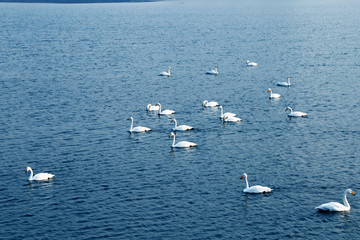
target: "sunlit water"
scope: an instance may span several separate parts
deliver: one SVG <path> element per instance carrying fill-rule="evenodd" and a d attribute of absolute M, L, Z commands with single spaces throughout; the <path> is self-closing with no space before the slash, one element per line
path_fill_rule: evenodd
<path fill-rule="evenodd" d="M 0 162 L 0 239 L 90 239 L 94 238 L 135 239 L 284 239 L 288 238 L 311 239 L 360 239 L 360 197 L 348 196 L 351 207 L 351 213 L 329 214 L 318 213 L 314 208 L 325 202 L 341 200 L 346 187 L 359 194 L 360 93 L 359 1 L 271 1 L 248 1 L 160 2 L 154 3 L 62 5 L 54 4 L 0 4 Z M 146 105 L 158 103 L 165 109 L 174 109 L 179 123 L 193 126 L 195 131 L 176 133 L 177 141 L 185 140 L 197 143 L 197 148 L 171 150 L 171 119 L 145 112 Z M 243 122 L 224 124 L 219 119 L 220 109 L 205 109 L 200 105 L 204 100 L 220 102 L 225 111 L 237 113 Z M 242 192 L 245 182 L 239 178 L 245 171 L 248 175 L 250 185 L 259 184 L 274 188 L 272 194 L 248 195 Z M 28 183 L 25 169 L 29 164 L 35 173 L 48 172 L 56 175 L 53 181 Z M 134 117 L 134 124 L 152 128 L 153 132 L 129 135 L 130 116 Z M 285 110 L 287 106 L 308 113 L 308 118 L 289 119 Z M 292 74 L 292 88 L 276 87 L 277 81 L 285 81 Z M 268 100 L 268 87 L 282 96 L 279 100 Z M 156 76 L 170 66 L 173 70 L 171 78 Z M 204 75 L 216 65 L 220 66 L 218 76 Z M 247 68 L 244 63 L 249 59 L 258 63 L 257 68 Z"/>

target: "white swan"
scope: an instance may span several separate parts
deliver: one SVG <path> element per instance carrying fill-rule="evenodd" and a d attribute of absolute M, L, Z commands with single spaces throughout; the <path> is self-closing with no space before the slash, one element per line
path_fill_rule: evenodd
<path fill-rule="evenodd" d="M 290 81 L 290 79 L 293 77 L 291 76 L 288 77 L 288 82 L 279 82 L 278 81 L 277 86 L 287 87 L 290 87 L 291 86 Z"/>
<path fill-rule="evenodd" d="M 170 110 L 166 109 L 168 110 L 163 110 L 162 112 L 161 108 L 161 104 L 159 103 L 157 103 L 156 106 L 159 106 L 159 110 L 158 115 L 170 115 L 175 113 L 175 112 L 174 110 Z"/>
<path fill-rule="evenodd" d="M 254 66 L 252 67 L 258 66 L 258 64 L 254 62 L 252 62 L 248 60 L 246 62 L 247 66 Z"/>
<path fill-rule="evenodd" d="M 158 111 L 159 110 L 159 106 L 155 105 L 148 104 L 146 110 L 149 111 Z"/>
<path fill-rule="evenodd" d="M 291 107 L 288 106 L 285 110 L 285 111 L 290 110 L 290 114 L 288 114 L 288 117 L 306 117 L 307 115 L 307 113 L 296 111 L 294 112 Z"/>
<path fill-rule="evenodd" d="M 245 172 L 243 175 L 240 179 L 241 179 L 245 178 L 246 184 L 246 188 L 242 190 L 244 191 L 242 192 L 249 193 L 268 193 L 272 191 L 272 189 L 271 188 L 258 185 L 257 185 L 250 187 L 249 186 L 247 178 L 247 174 Z"/>
<path fill-rule="evenodd" d="M 129 131 L 130 133 L 133 132 L 147 132 L 152 130 L 150 128 L 138 126 L 133 128 L 133 117 L 131 117 L 126 120 L 131 120 L 131 126 Z"/>
<path fill-rule="evenodd" d="M 336 202 L 333 202 L 325 203 L 315 208 L 316 209 L 319 211 L 330 211 L 337 212 L 350 211 L 350 206 L 347 200 L 347 196 L 346 198 L 347 193 L 349 193 L 355 196 L 354 192 L 350 189 L 348 189 L 344 192 L 343 201 L 344 205 L 340 203 Z"/>
<path fill-rule="evenodd" d="M 173 68 L 169 67 L 167 72 L 165 72 L 165 71 L 160 73 L 159 76 L 171 76 L 170 70 Z"/>
<path fill-rule="evenodd" d="M 221 106 L 219 106 L 219 110 L 220 108 L 221 110 L 220 118 L 229 117 L 234 117 L 237 115 L 235 113 L 231 113 L 229 112 L 223 113 L 223 107 Z"/>
<path fill-rule="evenodd" d="M 218 102 L 213 101 L 209 102 L 206 100 L 204 102 L 203 100 L 202 106 L 207 107 L 216 107 L 220 105 Z"/>
<path fill-rule="evenodd" d="M 181 125 L 177 126 L 177 122 L 176 119 L 174 119 L 170 121 L 175 123 L 175 127 L 172 129 L 175 131 L 180 131 L 193 130 L 194 128 L 190 126 L 186 125 Z"/>
<path fill-rule="evenodd" d="M 219 74 L 218 73 L 218 65 L 217 67 L 216 65 L 214 70 L 207 71 L 206 74 L 215 75 Z"/>
<path fill-rule="evenodd" d="M 42 181 L 52 179 L 55 175 L 47 173 L 39 173 L 34 176 L 33 177 L 33 172 L 31 168 L 28 166 L 25 172 L 31 171 L 29 172 L 31 172 L 30 176 L 28 180 L 30 181 L 34 180 L 38 181 Z"/>
<path fill-rule="evenodd" d="M 242 121 L 242 119 L 237 117 L 231 116 L 226 116 L 222 118 L 224 122 L 238 122 Z"/>
<path fill-rule="evenodd" d="M 270 92 L 270 94 L 269 98 L 271 99 L 275 99 L 280 98 L 281 95 L 276 93 L 272 93 L 272 91 L 270 88 L 266 91 L 269 92 Z"/>
<path fill-rule="evenodd" d="M 169 136 L 169 138 L 174 137 L 173 140 L 172 147 L 175 148 L 181 148 L 196 147 L 197 145 L 196 143 L 185 141 L 177 142 L 179 143 L 175 144 L 175 134 L 172 132 Z"/>

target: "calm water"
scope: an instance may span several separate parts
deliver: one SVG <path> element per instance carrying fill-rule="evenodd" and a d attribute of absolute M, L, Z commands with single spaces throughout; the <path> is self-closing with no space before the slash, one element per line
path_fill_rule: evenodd
<path fill-rule="evenodd" d="M 0 162 L 0 239 L 215 239 L 288 239 L 360 239 L 360 197 L 348 196 L 351 207 L 351 213 L 319 214 L 314 208 L 322 203 L 342 200 L 343 191 L 349 187 L 360 195 L 360 93 L 359 1 L 274 1 L 259 0 L 255 1 L 195 1 L 122 4 L 55 5 L 49 4 L 0 4 Z M 199 146 L 194 149 L 171 149 L 172 140 L 168 138 L 171 130 L 170 118 L 146 113 L 146 104 L 161 102 L 164 109 L 174 109 L 179 123 L 194 126 L 194 131 L 176 134 L 177 140 L 195 141 Z M 201 103 L 205 100 L 219 101 L 226 111 L 233 112 L 243 119 L 242 123 L 224 124 L 218 119 L 219 109 L 203 109 Z M 273 193 L 264 195 L 246 195 L 242 191 L 246 184 L 239 178 L 246 171 L 250 185 L 259 184 L 274 188 Z M 35 173 L 48 172 L 57 175 L 53 181 L 28 183 L 25 169 L 29 164 Z M 134 124 L 153 128 L 151 133 L 129 135 L 129 116 L 134 116 Z M 299 111 L 307 112 L 309 117 L 289 120 L 284 110 L 288 105 Z M 269 101 L 266 91 L 269 87 L 283 96 L 277 101 Z M 277 81 L 285 81 L 290 74 L 292 78 L 292 88 L 276 87 Z M 215 77 L 203 74 L 218 64 L 220 75 Z M 167 69 L 171 65 L 174 73 L 171 78 L 156 76 Z M 249 68 L 244 65 L 247 59 L 259 62 L 259 67 Z"/>

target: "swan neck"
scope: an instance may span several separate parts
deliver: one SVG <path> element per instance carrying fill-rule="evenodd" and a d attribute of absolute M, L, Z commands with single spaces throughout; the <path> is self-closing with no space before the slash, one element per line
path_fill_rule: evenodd
<path fill-rule="evenodd" d="M 221 109 L 221 117 L 223 117 L 223 108 L 219 108 Z"/>
<path fill-rule="evenodd" d="M 350 209 L 350 206 L 347 199 L 347 191 L 345 191 L 343 199 L 343 202 L 345 206 L 346 207 Z"/>
<path fill-rule="evenodd" d="M 131 118 L 131 124 L 130 131 L 134 130 L 133 129 L 133 118 Z"/>
<path fill-rule="evenodd" d="M 249 188 L 248 179 L 247 181 L 247 176 L 245 176 L 246 186 L 246 188 Z"/>
<path fill-rule="evenodd" d="M 170 74 L 170 72 L 171 68 L 168 69 L 168 74 Z"/>
<path fill-rule="evenodd" d="M 272 97 L 273 96 L 272 91 L 271 89 L 270 91 L 270 97 Z"/>
<path fill-rule="evenodd" d="M 161 104 L 158 104 L 159 108 L 159 113 L 161 113 Z"/>
<path fill-rule="evenodd" d="M 29 181 L 32 181 L 33 177 L 33 172 L 31 168 L 29 169 L 30 173 Z"/>
<path fill-rule="evenodd" d="M 175 135 L 173 135 L 173 140 L 172 147 L 176 146 L 175 145 Z"/>
<path fill-rule="evenodd" d="M 290 85 L 290 76 L 288 79 L 288 85 Z"/>
<path fill-rule="evenodd" d="M 177 127 L 177 123 L 176 119 L 174 119 L 175 127 L 176 129 Z"/>

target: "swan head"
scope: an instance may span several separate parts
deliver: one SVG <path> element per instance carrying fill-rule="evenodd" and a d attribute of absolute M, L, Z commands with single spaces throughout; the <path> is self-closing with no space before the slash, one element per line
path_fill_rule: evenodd
<path fill-rule="evenodd" d="M 271 91 L 270 87 L 267 91 L 267 92 L 271 92 Z"/>
<path fill-rule="evenodd" d="M 349 193 L 355 196 L 356 196 L 354 192 L 350 189 L 348 189 L 347 188 L 346 193 Z"/>
<path fill-rule="evenodd" d="M 251 62 L 249 61 L 248 59 L 246 62 L 247 64 Z"/>
<path fill-rule="evenodd" d="M 244 172 L 240 179 L 247 178 L 247 174 L 245 173 Z"/>
<path fill-rule="evenodd" d="M 25 171 L 26 174 L 28 171 L 31 171 L 31 167 L 30 169 L 29 165 Z"/>
<path fill-rule="evenodd" d="M 221 109 L 224 107 L 220 106 L 217 108 Z"/>
<path fill-rule="evenodd" d="M 285 109 L 285 112 L 291 109 L 289 106 Z"/>
<path fill-rule="evenodd" d="M 176 119 L 172 119 L 170 122 L 170 123 L 175 122 L 176 122 Z"/>
<path fill-rule="evenodd" d="M 202 106 L 203 106 L 207 103 L 209 102 L 206 100 L 204 102 L 203 100 Z"/>
<path fill-rule="evenodd" d="M 173 137 L 171 136 L 175 136 L 175 135 L 172 131 L 171 134 L 170 133 L 169 138 Z"/>
<path fill-rule="evenodd" d="M 154 106 L 162 106 L 160 105 L 162 104 L 158 103 Z"/>
<path fill-rule="evenodd" d="M 151 104 L 148 104 L 147 106 L 147 110 L 149 110 L 151 106 Z"/>
<path fill-rule="evenodd" d="M 133 117 L 130 117 L 126 120 L 133 120 Z"/>
<path fill-rule="evenodd" d="M 292 78 L 292 76 L 287 77 L 290 78 Z"/>

